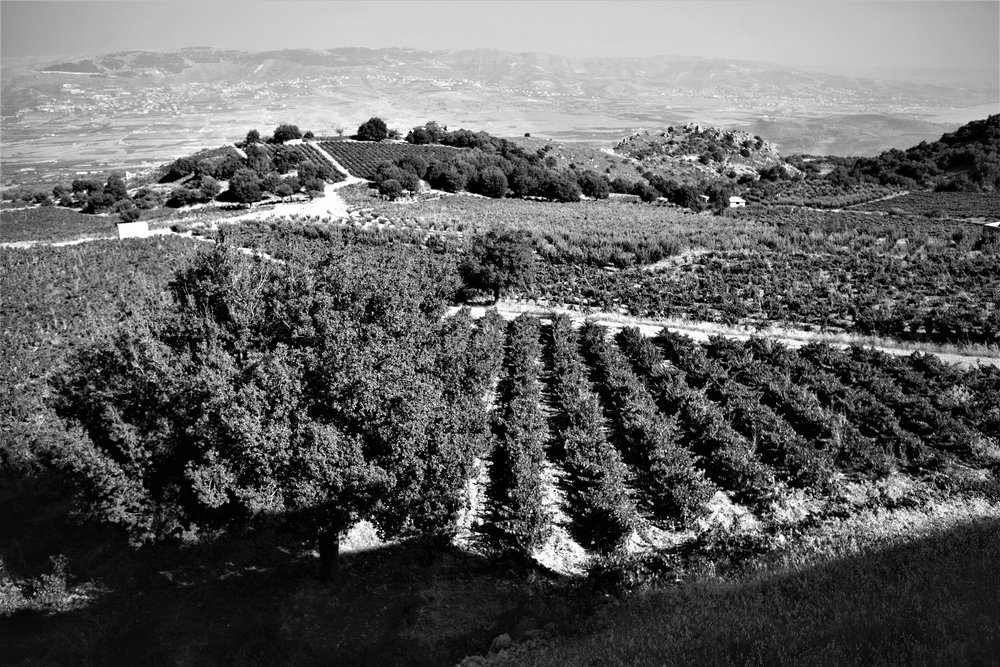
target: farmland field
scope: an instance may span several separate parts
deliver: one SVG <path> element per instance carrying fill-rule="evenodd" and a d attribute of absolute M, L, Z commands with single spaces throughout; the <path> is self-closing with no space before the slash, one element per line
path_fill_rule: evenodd
<path fill-rule="evenodd" d="M 443 146 L 419 145 L 404 143 L 377 143 L 340 140 L 330 140 L 318 144 L 343 166 L 353 176 L 370 180 L 374 177 L 376 168 L 384 162 L 394 162 L 408 155 L 420 156 L 427 160 L 441 160 L 455 155 L 458 149 Z"/>
<path fill-rule="evenodd" d="M 117 217 L 84 214 L 74 210 L 48 206 L 44 207 L 18 210 L 0 210 L 0 243 L 36 241 L 40 242 L 70 240 L 86 236 L 112 238 L 117 236 Z"/>
<path fill-rule="evenodd" d="M 384 233 L 411 234 L 418 231 L 458 242 L 461 235 L 499 228 L 523 229 L 530 233 L 541 262 L 534 284 L 520 296 L 543 303 L 568 303 L 640 317 L 684 317 L 692 320 L 759 326 L 775 323 L 827 331 L 877 335 L 903 340 L 997 346 L 1000 338 L 1000 233 L 980 225 L 910 216 L 872 216 L 857 212 L 825 212 L 786 208 L 731 211 L 722 217 L 693 214 L 676 209 L 612 201 L 581 202 L 569 207 L 555 203 L 458 197 L 398 203 L 380 201 L 363 190 L 349 189 L 344 193 L 352 205 L 366 209 L 354 223 L 363 224 L 377 220 Z"/>
<path fill-rule="evenodd" d="M 882 215 L 767 207 L 702 216 L 673 207 L 608 200 L 565 203 L 447 195 L 386 202 L 361 185 L 339 189 L 355 213 L 342 221 L 221 221 L 206 237 L 262 256 L 223 251 L 225 274 L 246 277 L 240 289 L 210 291 L 211 299 L 233 299 L 170 330 L 159 324 L 206 279 L 206 244 L 172 237 L 0 250 L 0 309 L 3 344 L 0 461 L 15 479 L 2 494 L 1 542 L 19 546 L 4 553 L 0 579 L 0 637 L 18 663 L 43 654 L 52 663 L 137 661 L 155 645 L 155 662 L 176 663 L 195 652 L 214 660 L 386 663 L 417 654 L 439 664 L 488 651 L 492 639 L 507 631 L 540 654 L 508 653 L 513 663 L 545 662 L 546 650 L 595 652 L 578 643 L 609 614 L 630 614 L 633 588 L 659 590 L 648 604 L 693 609 L 702 590 L 773 620 L 792 607 L 818 623 L 832 612 L 814 600 L 830 595 L 859 596 L 855 576 L 887 588 L 898 579 L 885 571 L 924 572 L 928 552 L 946 569 L 959 562 L 983 584 L 947 579 L 944 591 L 910 583 L 893 605 L 856 611 L 892 630 L 871 648 L 842 621 L 831 626 L 840 646 L 888 654 L 907 605 L 945 603 L 961 607 L 946 621 L 921 623 L 920 655 L 942 658 L 956 635 L 973 658 L 996 636 L 986 629 L 972 637 L 965 626 L 989 628 L 996 609 L 961 606 L 956 600 L 988 600 L 990 579 L 973 555 L 992 548 L 987 528 L 954 529 L 955 515 L 988 522 L 1000 515 L 995 469 L 1000 450 L 1000 368 L 951 366 L 928 352 L 894 357 L 857 344 L 842 350 L 817 342 L 794 349 L 759 336 L 741 342 L 715 336 L 701 343 L 665 329 L 650 337 L 628 327 L 614 333 L 590 321 L 578 328 L 566 315 L 524 316 L 505 323 L 496 315 L 438 317 L 456 299 L 460 268 L 477 238 L 496 230 L 524 231 L 534 262 L 534 280 L 509 296 L 523 303 L 752 326 L 778 324 L 958 347 L 995 355 L 1000 291 L 1000 236 L 984 226 L 907 214 Z M 70 520 L 71 496 L 49 467 L 90 440 L 54 411 L 59 384 L 83 353 L 126 339 L 121 365 L 108 364 L 107 373 L 139 369 L 142 390 L 118 397 L 102 418 L 123 420 L 123 441 L 187 418 L 169 401 L 155 411 L 136 409 L 171 372 L 170 389 L 208 348 L 250 331 L 233 354 L 196 379 L 201 384 L 237 376 L 241 388 L 223 405 L 227 428 L 274 418 L 241 407 L 260 392 L 251 383 L 286 376 L 258 372 L 258 364 L 308 353 L 302 342 L 316 328 L 348 319 L 314 314 L 339 300 L 254 305 L 292 286 L 320 289 L 346 265 L 368 272 L 341 284 L 375 291 L 358 309 L 356 323 L 387 322 L 398 338 L 377 329 L 331 336 L 330 359 L 355 359 L 374 374 L 345 378 L 366 422 L 384 417 L 375 401 L 412 358 L 460 388 L 460 410 L 446 415 L 444 428 L 460 429 L 447 448 L 427 447 L 421 462 L 474 446 L 478 463 L 445 498 L 456 510 L 446 546 L 403 531 L 401 541 L 384 541 L 367 519 L 343 539 L 343 583 L 335 598 L 314 582 L 315 545 L 279 528 L 193 533 L 134 551 L 121 530 Z M 44 240 L 91 232 L 111 219 L 49 207 L 3 212 L 5 239 Z M 412 381 L 391 405 L 407 428 L 435 411 L 420 402 L 425 385 Z M 410 356 L 379 358 L 423 320 L 442 327 Z M 177 345 L 175 362 L 144 368 L 147 350 L 170 350 L 175 336 L 210 333 L 203 343 Z M 743 572 L 774 566 L 788 584 L 759 596 Z M 780 649 L 734 621 L 725 632 L 767 656 Z M 939 536 L 917 532 L 939 520 L 968 548 L 960 559 Z M 248 353 L 241 347 L 290 323 L 289 338 Z M 433 486 L 405 499 L 415 508 L 436 507 Z M 421 288 L 393 283 L 412 266 L 423 267 Z M 785 639 L 798 655 L 813 654 L 816 646 L 798 636 Z M 413 475 L 456 475 L 459 461 Z M 82 386 L 87 397 L 99 394 L 104 370 Z M 412 290 L 422 301 L 410 306 L 394 289 Z M 688 642 L 685 655 L 704 657 L 704 644 Z M 213 609 L 207 621 L 191 616 L 191 608 Z M 857 561 L 831 561 L 845 546 Z M 606 606 L 609 592 L 630 602 Z M 851 541 L 871 528 L 871 542 Z M 449 353 L 429 363 L 430 349 Z M 154 346 L 144 337 L 166 330 Z"/>
<path fill-rule="evenodd" d="M 912 215 L 924 215 L 930 217 L 975 218 L 990 221 L 1000 220 L 1000 194 L 992 193 L 921 192 L 914 192 L 906 195 L 888 200 L 863 204 L 853 207 L 858 210 L 901 213 Z"/>
<path fill-rule="evenodd" d="M 649 339 L 628 328 L 615 336 L 593 323 L 576 330 L 565 317 L 523 317 L 503 327 L 481 371 L 498 389 L 490 410 L 469 409 L 499 443 L 481 482 L 490 492 L 524 500 L 501 507 L 488 500 L 468 528 L 482 544 L 533 545 L 547 553 L 568 540 L 579 550 L 545 562 L 576 573 L 626 558 L 622 577 L 658 581 L 661 559 L 687 558 L 669 545 L 714 538 L 720 511 L 753 532 L 752 554 L 778 548 L 778 536 L 873 511 L 993 498 L 1000 417 L 1000 370 L 990 367 L 958 369 L 926 353 L 897 358 L 859 347 L 839 350 L 817 343 L 793 350 L 761 338 L 739 343 L 715 337 L 704 344 L 665 331 Z M 895 265 L 906 267 L 910 294 L 950 305 L 957 289 L 986 300 L 995 288 L 996 239 L 986 229 L 915 218 L 788 212 L 696 216 L 668 208 L 607 201 L 572 204 L 457 197 L 389 204 L 356 189 L 350 201 L 373 209 L 347 224 L 252 223 L 224 225 L 221 237 L 235 246 L 260 248 L 290 265 L 313 266 L 334 249 L 343 258 L 381 248 L 419 256 L 449 272 L 461 260 L 468 234 L 504 227 L 529 230 L 539 263 L 535 284 L 524 298 L 696 314 L 700 303 L 718 309 L 744 298 L 746 285 L 774 285 L 782 304 L 802 320 L 819 321 L 822 309 L 804 310 L 810 300 L 848 290 L 897 295 L 904 285 L 872 279 Z M 553 600 L 566 599 L 558 583 L 526 584 L 515 576 L 498 579 L 488 558 L 449 551 L 430 565 L 405 549 L 346 556 L 344 595 L 365 617 L 327 606 L 308 583 L 312 558 L 301 544 L 280 535 L 197 546 L 213 577 L 241 567 L 233 580 L 272 590 L 288 617 L 282 629 L 269 625 L 273 612 L 229 585 L 186 587 L 198 574 L 167 547 L 134 556 L 122 539 L 90 527 L 84 535 L 62 513 L 62 492 L 51 490 L 38 501 L 58 530 L 43 538 L 18 509 L 35 492 L 12 486 L 4 535 L 34 547 L 18 557 L 4 556 L 8 579 L 37 610 L 70 594 L 89 595 L 103 602 L 67 607 L 49 631 L 28 620 L 6 639 L 17 657 L 45 653 L 60 663 L 81 658 L 80 644 L 53 642 L 51 633 L 79 633 L 92 657 L 138 656 L 148 643 L 109 630 L 130 622 L 142 636 L 153 636 L 165 661 L 193 647 L 219 657 L 247 647 L 269 660 L 294 650 L 306 663 L 331 655 L 385 663 L 393 651 L 423 650 L 445 662 L 480 650 L 505 628 L 511 614 L 525 613 L 568 633 L 591 603 L 562 612 Z M 5 349 L 4 464 L 32 476 L 72 438 L 49 408 L 50 385 L 77 351 L 104 340 L 119 322 L 159 314 L 170 300 L 166 282 L 202 250 L 192 241 L 168 238 L 3 250 L 1 279 Z M 237 618 L 224 610 L 215 622 L 195 625 L 182 620 L 177 601 L 249 610 Z M 66 554 L 69 575 L 49 575 L 44 560 L 56 553 Z M 115 600 L 141 592 L 152 598 L 125 615 Z M 64 593 L 42 593 L 41 576 L 66 576 Z M 498 327 L 495 318 L 464 325 L 460 315 L 455 329 Z M 301 619 L 307 616 L 343 630 L 321 633 Z M 819 267 L 842 287 L 807 279 Z M 370 594 L 368 581 L 409 596 Z M 392 619 L 401 614 L 415 620 L 405 630 Z M 634 551 L 636 541 L 659 546 Z M 162 625 L 176 641 L 161 641 Z M 127 560 L 130 579 L 116 569 Z M 115 593 L 92 592 L 105 584 Z"/>

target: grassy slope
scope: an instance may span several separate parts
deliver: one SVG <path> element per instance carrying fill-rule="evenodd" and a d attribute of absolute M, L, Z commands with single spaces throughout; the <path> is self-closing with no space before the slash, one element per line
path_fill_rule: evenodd
<path fill-rule="evenodd" d="M 952 501 L 918 510 L 870 511 L 827 525 L 751 571 L 719 576 L 708 569 L 690 582 L 669 589 L 639 595 L 605 609 L 597 631 L 541 646 L 522 645 L 494 662 L 501 664 L 537 665 L 694 664 L 996 664 L 1000 653 L 1000 581 L 995 568 L 1000 551 L 1000 506 L 983 502 Z"/>

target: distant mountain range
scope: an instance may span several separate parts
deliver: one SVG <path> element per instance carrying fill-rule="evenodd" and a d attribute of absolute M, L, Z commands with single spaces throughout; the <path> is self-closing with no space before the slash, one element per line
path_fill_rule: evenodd
<path fill-rule="evenodd" d="M 75 168 L 86 165 L 81 145 L 65 150 L 71 138 L 106 148 L 92 153 L 138 163 L 154 151 L 179 155 L 240 137 L 250 127 L 292 122 L 319 132 L 353 128 L 374 114 L 403 131 L 432 118 L 453 127 L 487 130 L 499 136 L 530 134 L 560 140 L 595 140 L 610 145 L 640 129 L 655 129 L 692 122 L 751 132 L 776 144 L 782 153 L 867 155 L 936 138 L 968 121 L 1000 111 L 998 85 L 920 84 L 802 71 L 764 63 L 688 57 L 581 58 L 490 50 L 440 51 L 350 48 L 253 52 L 194 47 L 173 51 L 137 51 L 82 55 L 70 59 L 3 62 L 2 101 L 6 177 L 11 167 L 46 162 L 49 143 L 56 160 L 73 157 Z"/>

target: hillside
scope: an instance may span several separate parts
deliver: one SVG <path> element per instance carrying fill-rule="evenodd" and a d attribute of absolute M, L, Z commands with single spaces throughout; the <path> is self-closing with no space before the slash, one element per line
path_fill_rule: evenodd
<path fill-rule="evenodd" d="M 519 136 L 527 132 L 550 141 L 600 140 L 613 143 L 643 127 L 658 128 L 692 122 L 749 132 L 774 142 L 783 153 L 874 155 L 890 147 L 903 148 L 957 129 L 959 122 L 995 112 L 997 86 L 917 85 L 805 72 L 763 63 L 685 57 L 567 58 L 538 53 L 509 53 L 491 50 L 447 51 L 342 48 L 325 50 L 236 51 L 202 47 L 163 52 L 139 51 L 82 54 L 69 60 L 4 60 L 2 78 L 3 176 L 23 182 L 42 173 L 92 171 L 110 164 L 133 171 L 157 161 L 222 143 L 240 129 L 253 125 L 272 126 L 292 119 L 323 134 L 391 108 L 390 125 L 404 128 L 435 119 L 504 136 Z"/>
<path fill-rule="evenodd" d="M 752 174 L 782 163 L 781 157 L 774 146 L 760 137 L 745 132 L 725 130 L 689 123 L 682 126 L 670 126 L 660 131 L 641 131 L 623 139 L 613 148 L 616 153 L 641 161 L 645 169 L 656 172 L 678 172 L 711 177 L 721 174 L 735 175 Z"/>
<path fill-rule="evenodd" d="M 850 177 L 876 180 L 881 183 L 909 188 L 932 188 L 945 191 L 980 192 L 995 192 L 1000 190 L 1000 113 L 985 119 L 971 122 L 931 143 L 923 142 L 904 151 L 896 150 L 887 151 L 874 158 L 850 158 L 838 161 L 840 166 L 845 168 Z"/>

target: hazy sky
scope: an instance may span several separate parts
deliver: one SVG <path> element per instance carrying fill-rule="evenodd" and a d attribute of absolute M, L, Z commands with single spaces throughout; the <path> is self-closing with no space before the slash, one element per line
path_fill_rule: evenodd
<path fill-rule="evenodd" d="M 213 46 L 251 50 L 300 47 L 311 48 L 407 46 L 424 49 L 460 49 L 482 47 L 582 56 L 612 56 L 676 54 L 766 61 L 796 67 L 884 68 L 888 67 L 998 69 L 1000 60 L 1000 2 L 839 1 L 771 0 L 606 2 L 602 1 L 518 2 L 459 1 L 437 2 L 226 1 L 172 2 L 129 0 L 114 2 L 75 1 L 63 2 L 1 0 L 2 58 L 42 55 L 63 56 L 131 49 L 166 49 L 187 46 Z"/>

